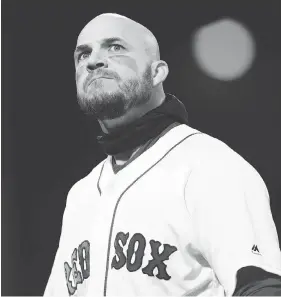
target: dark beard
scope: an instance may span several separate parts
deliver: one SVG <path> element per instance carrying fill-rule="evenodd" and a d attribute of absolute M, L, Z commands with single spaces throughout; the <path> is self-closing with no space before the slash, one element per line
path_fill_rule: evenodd
<path fill-rule="evenodd" d="M 148 102 L 150 98 L 153 86 L 152 83 L 152 76 L 150 67 L 147 68 L 141 80 L 133 79 L 129 80 L 122 84 L 117 92 L 112 93 L 108 93 L 104 92 L 98 95 L 93 94 L 90 98 L 83 96 L 77 94 L 78 102 L 81 109 L 84 113 L 88 115 L 93 116 L 101 120 L 118 118 L 122 116 L 129 110 L 133 108 L 144 104 Z"/>

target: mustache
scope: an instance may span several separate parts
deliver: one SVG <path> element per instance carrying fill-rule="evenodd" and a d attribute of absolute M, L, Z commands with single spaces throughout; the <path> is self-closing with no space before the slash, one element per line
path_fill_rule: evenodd
<path fill-rule="evenodd" d="M 98 69 L 99 70 L 94 71 L 94 72 L 89 74 L 86 78 L 84 84 L 84 88 L 91 82 L 95 79 L 99 77 L 104 77 L 119 80 L 120 78 L 118 74 L 111 71 Z"/>

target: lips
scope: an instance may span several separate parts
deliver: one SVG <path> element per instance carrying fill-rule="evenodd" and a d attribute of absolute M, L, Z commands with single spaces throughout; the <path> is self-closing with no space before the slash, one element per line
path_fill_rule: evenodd
<path fill-rule="evenodd" d="M 96 80 L 104 78 L 102 79 L 112 79 L 112 78 L 105 76 L 97 76 L 99 77 L 95 77 L 91 79 L 87 85 L 88 86 L 93 82 Z"/>
<path fill-rule="evenodd" d="M 109 77 L 99 76 L 101 77 L 97 77 L 91 80 L 92 81 L 96 80 L 97 79 L 103 78 L 107 79 L 111 79 Z"/>

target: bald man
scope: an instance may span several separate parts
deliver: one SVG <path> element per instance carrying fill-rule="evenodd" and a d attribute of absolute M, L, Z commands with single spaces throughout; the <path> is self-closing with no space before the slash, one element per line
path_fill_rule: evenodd
<path fill-rule="evenodd" d="M 78 37 L 76 50 L 74 55 L 76 70 L 77 91 L 80 106 L 87 113 L 93 114 L 99 121 L 104 132 L 108 133 L 112 130 L 126 125 L 158 106 L 163 102 L 165 96 L 162 84 L 168 74 L 168 67 L 166 63 L 160 60 L 158 44 L 155 38 L 151 32 L 143 26 L 124 17 L 109 14 L 105 14 L 97 17 L 87 24 Z M 89 72 L 94 74 L 89 75 Z"/>
<path fill-rule="evenodd" d="M 102 128 L 97 140 L 107 157 L 86 176 L 75 184 L 69 192 L 63 219 L 60 242 L 44 296 L 94 296 L 98 295 L 133 296 L 190 296 L 261 295 L 280 295 L 281 255 L 275 226 L 271 215 L 268 192 L 262 179 L 253 167 L 225 144 L 189 126 L 184 105 L 174 96 L 164 92 L 163 85 L 169 71 L 167 63 L 161 60 L 157 40 L 149 30 L 137 22 L 116 14 L 102 14 L 90 21 L 83 29 L 78 38 L 74 54 L 78 103 L 83 111 L 97 120 Z"/>

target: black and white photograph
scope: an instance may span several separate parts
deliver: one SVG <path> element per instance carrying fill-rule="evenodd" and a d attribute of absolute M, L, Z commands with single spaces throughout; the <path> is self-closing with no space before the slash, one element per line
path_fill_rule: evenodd
<path fill-rule="evenodd" d="M 281 0 L 261 1 L 96 1 L 90 0 L 74 1 L 2 0 L 2 33 L 1 173 L 1 296 L 281 296 Z"/>

